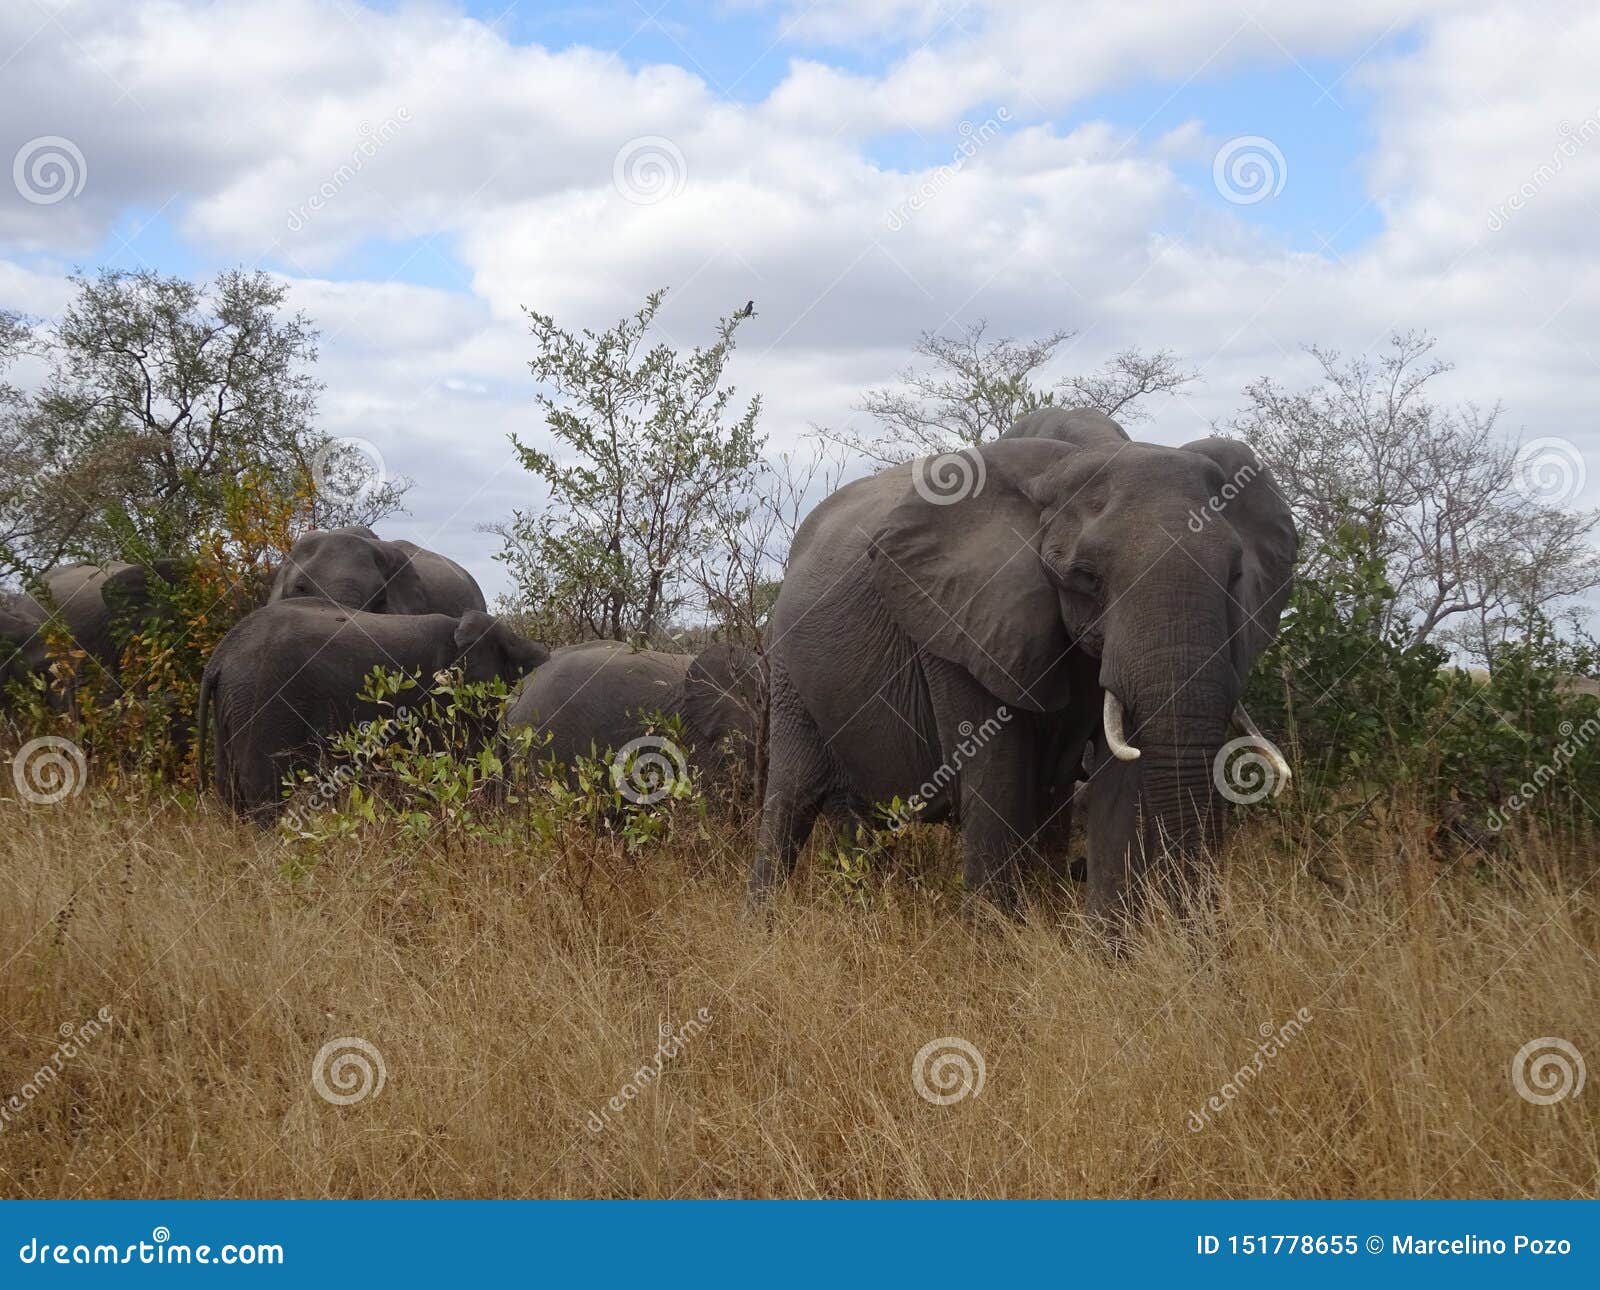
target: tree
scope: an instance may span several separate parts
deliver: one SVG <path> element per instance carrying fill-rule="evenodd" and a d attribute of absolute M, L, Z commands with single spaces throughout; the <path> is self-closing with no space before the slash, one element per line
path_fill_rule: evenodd
<path fill-rule="evenodd" d="M 1173 392 L 1197 375 L 1183 370 L 1170 350 L 1147 354 L 1131 349 L 1115 355 L 1096 372 L 1062 379 L 1053 390 L 1038 389 L 1032 377 L 1074 333 L 1059 329 L 1032 340 L 986 339 L 987 324 L 982 319 L 950 337 L 924 331 L 913 350 L 932 365 L 929 369 L 905 368 L 899 387 L 868 390 L 856 410 L 871 416 L 879 428 L 873 433 L 819 430 L 821 436 L 886 466 L 924 455 L 945 453 L 998 438 L 1020 416 L 1043 406 L 1090 406 L 1128 422 L 1147 416 L 1139 401 L 1148 394 Z"/>
<path fill-rule="evenodd" d="M 765 443 L 755 430 L 761 401 L 754 397 L 736 419 L 725 423 L 735 391 L 721 384 L 741 318 L 722 318 L 715 343 L 682 356 L 665 344 L 644 347 L 666 292 L 656 291 L 639 311 L 602 333 L 563 331 L 549 315 L 528 311 L 537 353 L 529 368 L 549 388 L 536 396 L 559 450 L 550 453 L 511 437 L 524 466 L 550 490 L 550 505 L 539 515 L 518 512 L 502 531 L 502 554 L 534 619 L 552 620 L 558 634 L 651 640 L 663 633 L 692 592 L 691 572 L 718 538 L 718 499 L 746 492 Z"/>
<path fill-rule="evenodd" d="M 1499 644 L 1600 583 L 1600 560 L 1590 543 L 1600 512 L 1571 513 L 1524 484 L 1517 443 L 1499 430 L 1500 407 L 1444 409 L 1429 398 L 1428 384 L 1451 368 L 1432 356 L 1435 342 L 1425 334 L 1396 335 L 1382 357 L 1343 360 L 1337 352 L 1312 346 L 1309 351 L 1322 370 L 1318 385 L 1292 393 L 1266 376 L 1245 388 L 1246 407 L 1232 420 L 1232 430 L 1255 448 L 1291 501 L 1300 528 L 1304 578 L 1328 578 L 1330 553 L 1346 549 L 1339 536 L 1354 521 L 1366 544 L 1360 558 L 1380 562 L 1395 593 L 1374 629 L 1387 634 L 1403 623 L 1413 643 L 1437 640 L 1485 661 Z"/>
<path fill-rule="evenodd" d="M 342 462 L 340 445 L 314 427 L 319 384 L 309 371 L 316 358 L 316 333 L 305 315 L 282 313 L 288 289 L 262 272 L 229 271 L 208 285 L 154 273 L 105 270 L 95 277 L 75 276 L 76 298 L 37 346 L 49 369 L 43 384 L 31 397 L 11 396 L 0 417 L 0 531 L 8 540 L 4 556 L 14 571 L 39 569 L 68 551 L 89 558 L 146 558 L 191 550 L 202 536 L 217 529 L 229 505 L 229 491 L 244 472 L 283 481 L 286 495 L 312 496 L 310 523 L 369 522 L 395 509 L 405 481 L 382 481 L 355 497 L 345 488 L 313 490 L 306 483 Z M 7 323 L 14 352 L 17 323 Z"/>

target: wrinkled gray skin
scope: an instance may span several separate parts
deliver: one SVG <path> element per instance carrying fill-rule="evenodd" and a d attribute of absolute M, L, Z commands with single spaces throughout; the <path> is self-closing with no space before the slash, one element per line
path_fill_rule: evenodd
<path fill-rule="evenodd" d="M 26 680 L 47 670 L 49 661 L 43 629 L 46 622 L 46 614 L 30 595 L 0 592 L 0 701 L 13 681 Z"/>
<path fill-rule="evenodd" d="M 751 893 L 758 900 L 787 875 L 826 795 L 843 789 L 876 803 L 932 786 L 923 819 L 960 822 L 967 885 L 1009 908 L 1018 904 L 1018 862 L 1041 848 L 1058 783 L 1090 742 L 1102 749 L 1104 692 L 1110 688 L 1126 709 L 1125 736 L 1143 755 L 1132 762 L 1097 756 L 1087 787 L 1089 900 L 1113 935 L 1132 911 L 1147 874 L 1172 895 L 1207 887 L 1206 853 L 1220 837 L 1221 813 L 1211 771 L 1250 668 L 1273 634 L 1289 592 L 1296 537 L 1288 507 L 1247 446 L 1214 438 L 1175 448 L 1116 441 L 1079 443 L 1034 433 L 984 445 L 982 489 L 939 506 L 913 488 L 914 462 L 847 485 L 822 503 L 800 527 L 772 620 L 769 784 Z M 1248 477 L 1221 511 L 1211 505 L 1246 465 Z"/>
<path fill-rule="evenodd" d="M 472 610 L 483 612 L 486 606 L 482 591 L 469 573 L 453 560 L 405 541 L 385 541 L 363 525 L 313 531 L 297 539 L 274 579 L 268 602 L 297 598 L 319 598 L 374 613 L 409 614 L 443 613 L 457 617 Z"/>
<path fill-rule="evenodd" d="M 606 640 L 587 642 L 554 650 L 549 662 L 528 679 L 507 714 L 508 725 L 530 725 L 552 737 L 535 755 L 570 766 L 577 757 L 597 757 L 616 750 L 646 733 L 647 718 L 656 713 L 682 717 L 688 762 L 703 773 L 722 775 L 735 769 L 723 761 L 724 755 L 748 758 L 756 728 L 759 678 L 753 656 L 735 646 L 715 645 L 695 656 L 634 649 L 624 643 Z M 744 752 L 723 752 L 728 736 L 742 737 Z"/>
<path fill-rule="evenodd" d="M 218 645 L 203 674 L 198 712 L 200 765 L 204 767 L 210 722 L 215 719 L 215 788 L 236 812 L 267 824 L 281 808 L 283 775 L 316 766 L 323 739 L 363 720 L 381 719 L 389 711 L 357 699 L 365 678 L 377 665 L 419 676 L 426 684 L 435 673 L 461 663 L 468 681 L 487 681 L 499 676 L 511 685 L 550 656 L 544 647 L 514 634 L 508 627 L 476 609 L 461 616 L 376 614 L 353 610 L 323 600 L 295 599 L 262 607 L 237 624 Z"/>

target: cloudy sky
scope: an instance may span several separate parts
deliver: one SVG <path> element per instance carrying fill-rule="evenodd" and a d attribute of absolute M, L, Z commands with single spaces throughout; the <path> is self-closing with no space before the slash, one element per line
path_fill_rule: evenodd
<path fill-rule="evenodd" d="M 523 305 L 550 312 L 568 327 L 608 325 L 658 285 L 673 288 L 662 322 L 673 343 L 704 341 L 716 316 L 756 299 L 732 374 L 741 392 L 763 394 L 772 442 L 792 444 L 814 424 L 851 425 L 861 389 L 893 380 L 919 333 L 986 319 L 997 335 L 1074 329 L 1058 371 L 1087 370 L 1126 345 L 1175 350 L 1204 380 L 1159 405 L 1140 436 L 1177 444 L 1238 408 L 1240 387 L 1262 373 L 1293 384 L 1309 377 L 1308 343 L 1375 352 L 1395 330 L 1429 329 L 1455 367 L 1444 394 L 1504 407 L 1510 428 L 1600 449 L 1593 411 L 1600 399 L 1600 7 L 1589 2 L 1441 3 L 1424 0 L 1298 0 L 1293 6 L 1114 0 L 620 0 L 616 3 L 123 2 L 12 0 L 0 8 L 0 152 L 13 166 L 0 187 L 0 304 L 47 320 L 61 310 L 73 267 L 148 266 L 197 276 L 244 263 L 282 275 L 323 331 L 324 428 L 376 443 L 389 470 L 414 478 L 409 514 L 388 529 L 463 558 L 491 591 L 505 584 L 480 525 L 542 500 L 510 456 L 509 431 L 539 439 Z M 1600 503 L 1600 465 L 1579 499 Z"/>

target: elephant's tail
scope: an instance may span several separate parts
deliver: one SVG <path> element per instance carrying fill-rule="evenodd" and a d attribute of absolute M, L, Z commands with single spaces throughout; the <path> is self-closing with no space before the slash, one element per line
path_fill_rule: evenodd
<path fill-rule="evenodd" d="M 203 795 L 206 787 L 206 754 L 208 733 L 211 722 L 212 701 L 216 683 L 216 673 L 208 667 L 203 673 L 197 707 L 197 749 L 196 770 L 197 794 Z"/>

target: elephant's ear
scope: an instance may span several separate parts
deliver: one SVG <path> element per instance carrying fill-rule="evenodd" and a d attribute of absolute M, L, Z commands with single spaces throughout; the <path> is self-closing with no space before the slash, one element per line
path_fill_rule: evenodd
<path fill-rule="evenodd" d="M 384 580 L 383 605 L 388 613 L 423 613 L 428 611 L 427 597 L 421 576 L 412 563 L 412 554 L 397 543 L 374 538 L 369 543 L 376 556 L 380 573 Z"/>
<path fill-rule="evenodd" d="M 1182 448 L 1208 457 L 1220 466 L 1226 479 L 1210 519 L 1232 525 L 1243 543 L 1243 565 L 1239 600 L 1243 616 L 1241 636 L 1245 652 L 1241 674 L 1249 669 L 1274 636 L 1280 616 L 1292 593 L 1292 573 L 1299 543 L 1291 509 L 1268 469 L 1246 443 L 1226 438 L 1212 437 L 1186 444 Z"/>
<path fill-rule="evenodd" d="M 460 657 L 472 652 L 481 655 L 486 651 L 493 656 L 481 659 L 486 671 L 512 681 L 534 670 L 549 659 L 549 651 L 545 646 L 518 635 L 503 623 L 481 611 L 471 610 L 462 615 L 454 631 L 453 640 Z"/>
<path fill-rule="evenodd" d="M 1040 506 L 1023 492 L 1023 484 L 1068 461 L 1076 449 L 1050 440 L 1017 439 L 910 463 L 906 495 L 892 508 L 872 542 L 872 582 L 893 618 L 919 647 L 966 670 L 1002 702 L 1035 712 L 1058 710 L 1068 702 L 1066 657 L 1069 647 L 1056 588 L 1048 578 L 1037 547 L 1042 531 Z"/>
<path fill-rule="evenodd" d="M 687 671 L 676 707 L 690 726 L 713 742 L 736 732 L 752 738 L 757 728 L 765 688 L 760 659 L 753 651 L 732 643 L 717 643 L 696 655 Z"/>

